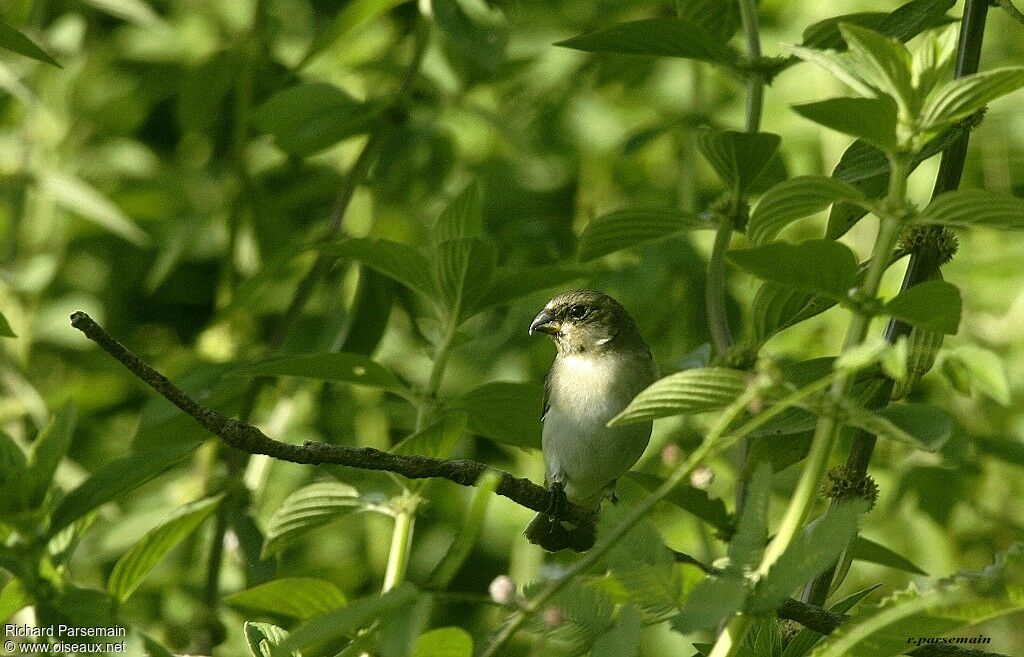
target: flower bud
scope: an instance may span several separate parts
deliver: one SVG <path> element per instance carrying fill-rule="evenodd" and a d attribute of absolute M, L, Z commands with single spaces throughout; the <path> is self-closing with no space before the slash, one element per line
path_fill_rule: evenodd
<path fill-rule="evenodd" d="M 491 582 L 488 589 L 491 599 L 496 603 L 500 605 L 510 605 L 515 601 L 516 589 L 515 581 L 506 575 L 500 575 Z"/>

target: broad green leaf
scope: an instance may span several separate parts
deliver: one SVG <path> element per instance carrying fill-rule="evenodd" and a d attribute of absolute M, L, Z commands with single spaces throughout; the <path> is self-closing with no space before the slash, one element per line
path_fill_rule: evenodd
<path fill-rule="evenodd" d="M 851 403 L 843 405 L 843 418 L 846 423 L 884 439 L 896 440 L 915 448 L 933 452 L 938 450 L 952 434 L 955 422 L 948 413 L 932 405 L 903 403 L 893 404 L 877 412 L 872 411 Z"/>
<path fill-rule="evenodd" d="M 294 628 L 290 634 L 278 644 L 273 653 L 279 657 L 313 644 L 343 637 L 350 637 L 360 630 L 377 621 L 383 621 L 392 615 L 410 606 L 420 594 L 411 583 L 405 582 L 392 590 L 377 596 L 370 596 L 352 602 L 347 606 L 308 620 Z"/>
<path fill-rule="evenodd" d="M 572 281 L 580 279 L 585 275 L 583 270 L 563 267 L 556 265 L 543 265 L 524 269 L 508 269 L 499 267 L 495 271 L 488 289 L 472 308 L 466 308 L 466 316 L 479 313 L 491 308 L 508 304 L 522 298 L 544 290 L 563 286 Z"/>
<path fill-rule="evenodd" d="M 524 448 L 540 448 L 541 416 L 543 408 L 543 386 L 534 383 L 492 382 L 484 384 L 449 403 L 449 409 L 466 412 L 469 431 L 502 443 Z"/>
<path fill-rule="evenodd" d="M 349 258 L 359 261 L 417 293 L 429 301 L 434 300 L 438 294 L 435 286 L 430 262 L 420 251 L 411 246 L 391 241 L 363 238 L 354 238 L 340 241 L 318 247 L 319 251 L 343 258 Z"/>
<path fill-rule="evenodd" d="M 501 478 L 495 472 L 486 472 L 475 484 L 473 496 L 463 522 L 449 548 L 430 576 L 430 590 L 445 590 L 465 563 L 482 532 L 488 507 Z"/>
<path fill-rule="evenodd" d="M 877 564 L 919 575 L 927 575 L 924 571 L 909 560 L 886 547 L 859 535 L 852 542 L 850 548 L 850 556 L 856 560 Z"/>
<path fill-rule="evenodd" d="M 478 184 L 472 183 L 453 199 L 437 219 L 432 234 L 435 243 L 441 243 L 447 240 L 464 239 L 471 239 L 479 236 L 483 233 L 481 192 Z"/>
<path fill-rule="evenodd" d="M 16 338 L 17 337 L 6 318 L 1 312 L 0 314 L 0 337 Z"/>
<path fill-rule="evenodd" d="M 1024 199 L 997 192 L 977 189 L 972 189 L 945 193 L 936 198 L 915 218 L 915 222 L 925 224 L 936 224 L 957 227 L 977 226 L 1019 230 L 1024 229 Z"/>
<path fill-rule="evenodd" d="M 67 210 L 84 218 L 138 246 L 142 246 L 148 243 L 150 237 L 135 224 L 122 210 L 99 191 L 81 179 L 61 173 L 51 172 L 41 176 L 39 184 L 53 199 L 59 205 Z"/>
<path fill-rule="evenodd" d="M 955 334 L 958 329 L 962 311 L 962 301 L 959 290 L 956 286 L 941 280 L 931 280 L 905 289 L 884 305 L 881 312 L 924 329 L 945 334 Z"/>
<path fill-rule="evenodd" d="M 952 72 L 952 60 L 957 47 L 956 32 L 950 28 L 937 35 L 934 31 L 925 35 L 922 41 L 915 50 L 912 56 L 912 66 L 913 84 L 921 98 L 926 98 L 939 80 Z"/>
<path fill-rule="evenodd" d="M 597 637 L 594 643 L 591 655 L 595 657 L 634 657 L 638 653 L 642 629 L 642 621 L 640 613 L 634 605 L 626 604 L 620 610 L 615 622 L 609 630 Z"/>
<path fill-rule="evenodd" d="M 505 59 L 505 51 L 508 39 L 508 27 L 500 10 L 489 8 L 484 2 L 461 0 L 434 0 L 431 5 L 434 21 L 464 55 L 490 73 L 496 71 Z"/>
<path fill-rule="evenodd" d="M 710 32 L 718 37 L 722 43 L 727 43 L 732 36 L 739 28 L 741 23 L 738 3 L 718 0 L 676 0 L 676 12 L 679 17 L 697 22 Z"/>
<path fill-rule="evenodd" d="M 370 356 L 375 352 L 385 334 L 394 299 L 394 283 L 386 277 L 369 267 L 361 265 L 359 269 L 359 280 L 352 305 L 349 312 L 350 319 L 345 331 L 345 338 L 341 341 L 338 351 L 345 353 L 355 353 Z"/>
<path fill-rule="evenodd" d="M 780 241 L 750 249 L 729 251 L 726 258 L 738 267 L 759 278 L 794 289 L 816 294 L 822 294 L 839 301 L 847 299 L 850 290 L 858 284 L 858 266 L 855 254 L 845 245 L 829 240 L 812 240 L 795 245 Z"/>
<path fill-rule="evenodd" d="M 889 97 L 873 98 L 855 98 L 835 98 L 822 101 L 793 106 L 793 110 L 807 119 L 841 133 L 863 139 L 884 151 L 891 152 L 898 146 L 897 137 L 897 107 Z"/>
<path fill-rule="evenodd" d="M 752 619 L 753 623 L 744 637 L 742 647 L 746 649 L 746 653 L 741 649 L 738 654 L 744 654 L 750 657 L 781 657 L 782 649 L 782 639 L 778 620 L 774 616 L 770 615 Z"/>
<path fill-rule="evenodd" d="M 0 19 L 0 48 L 5 49 L 54 66 L 60 67 L 59 63 L 42 48 L 28 37 Z"/>
<path fill-rule="evenodd" d="M 264 377 L 293 376 L 319 380 L 353 384 L 382 389 L 410 399 L 413 393 L 393 372 L 362 354 L 328 352 L 324 353 L 277 357 L 234 370 L 228 375 L 243 377 Z"/>
<path fill-rule="evenodd" d="M 222 498 L 217 497 L 203 499 L 180 508 L 170 518 L 148 532 L 116 563 L 107 583 L 108 593 L 122 602 L 127 600 L 144 578 L 171 549 L 200 526 L 216 509 Z"/>
<path fill-rule="evenodd" d="M 925 128 L 934 129 L 965 118 L 984 107 L 990 102 L 1024 87 L 1024 67 L 1006 67 L 978 73 L 953 80 L 937 90 L 922 109 L 921 122 Z"/>
<path fill-rule="evenodd" d="M 0 623 L 6 623 L 11 617 L 22 609 L 29 605 L 32 601 L 22 585 L 20 580 L 16 578 L 11 578 L 4 586 L 0 593 Z"/>
<path fill-rule="evenodd" d="M 467 419 L 465 414 L 456 412 L 449 414 L 418 432 L 405 438 L 393 446 L 389 451 L 398 454 L 427 456 L 437 458 L 450 458 L 458 442 L 464 434 L 466 429 Z"/>
<path fill-rule="evenodd" d="M 724 40 L 695 21 L 682 17 L 672 18 L 652 18 L 622 23 L 591 33 L 582 35 L 556 43 L 555 45 L 591 52 L 603 52 L 623 54 L 677 57 L 695 59 L 732 66 L 738 62 L 738 55 L 726 44 Z"/>
<path fill-rule="evenodd" d="M 840 503 L 803 529 L 755 586 L 748 610 L 754 613 L 766 613 L 772 611 L 795 590 L 833 565 L 857 533 L 859 517 L 867 510 L 867 502 L 860 500 Z"/>
<path fill-rule="evenodd" d="M 870 99 L 878 96 L 876 90 L 861 79 L 861 72 L 849 53 L 839 53 L 829 50 L 819 50 L 798 46 L 791 46 L 790 48 L 795 56 L 804 61 L 816 64 L 844 83 L 859 95 Z"/>
<path fill-rule="evenodd" d="M 437 259 L 435 265 L 435 282 L 447 309 L 450 318 L 458 322 L 467 318 L 470 312 L 482 302 L 488 290 L 496 265 L 497 256 L 495 247 L 481 239 L 451 239 L 440 243 L 437 248 Z"/>
<path fill-rule="evenodd" d="M 767 525 L 771 493 L 772 468 L 767 464 L 760 464 L 752 474 L 745 497 L 743 508 L 736 525 L 736 530 L 729 543 L 728 551 L 729 563 L 726 573 L 739 577 L 758 562 L 763 552 L 768 535 Z"/>
<path fill-rule="evenodd" d="M 794 289 L 774 282 L 765 282 L 758 289 L 753 301 L 754 338 L 757 344 L 762 344 L 775 333 L 819 314 L 835 306 L 839 301 L 834 298 Z"/>
<path fill-rule="evenodd" d="M 1014 465 L 1024 466 L 1024 442 L 1014 439 L 1003 437 L 974 436 L 970 437 L 977 450 L 981 453 Z"/>
<path fill-rule="evenodd" d="M 840 25 L 839 28 L 850 50 L 850 54 L 856 62 L 862 80 L 893 97 L 905 111 L 912 111 L 916 109 L 918 101 L 912 82 L 911 64 L 912 60 L 909 51 L 901 42 L 865 28 L 854 25 Z"/>
<path fill-rule="evenodd" d="M 727 510 L 725 504 L 720 498 L 711 498 L 707 491 L 685 484 L 681 484 L 673 489 L 671 493 L 665 497 L 665 501 L 687 511 L 710 525 L 723 534 L 731 534 L 733 530 L 733 518 Z M 664 482 L 663 478 L 644 472 L 631 471 L 622 476 L 626 479 L 637 483 L 652 493 Z"/>
<path fill-rule="evenodd" d="M 137 452 L 110 462 L 96 469 L 77 487 L 65 495 L 55 509 L 51 517 L 49 532 L 51 536 L 97 507 L 137 488 L 179 463 L 192 453 L 191 445 L 147 449 L 143 452 Z"/>
<path fill-rule="evenodd" d="M 256 109 L 253 115 L 253 122 L 257 129 L 272 136 L 279 147 L 290 154 L 306 156 L 325 149 L 345 139 L 368 131 L 375 121 L 382 108 L 378 104 L 358 101 L 340 88 L 324 82 L 302 82 L 277 92 Z"/>
<path fill-rule="evenodd" d="M 920 592 L 913 586 L 884 600 L 874 608 L 862 609 L 840 628 L 822 641 L 812 653 L 812 657 L 889 657 L 919 646 L 908 644 L 908 637 L 929 637 L 945 635 L 954 630 L 1024 609 L 1024 567 L 1021 547 L 1018 543 L 1009 552 L 998 557 L 995 564 L 976 574 L 961 575 L 941 582 L 930 591 Z"/>
<path fill-rule="evenodd" d="M 860 12 L 830 17 L 813 24 L 804 29 L 800 46 L 811 49 L 843 51 L 847 49 L 847 45 L 839 29 L 840 24 L 856 25 L 871 29 L 877 29 L 877 25 L 886 14 L 882 12 Z"/>
<path fill-rule="evenodd" d="M 888 14 L 877 12 L 866 12 L 842 15 L 826 19 L 809 27 L 804 31 L 802 45 L 820 50 L 845 50 L 847 46 L 839 31 L 839 24 L 849 24 L 871 29 L 879 33 L 905 42 L 924 31 L 951 22 L 944 14 L 956 4 L 955 0 L 913 0 L 900 6 Z"/>
<path fill-rule="evenodd" d="M 674 208 L 634 207 L 621 209 L 592 219 L 584 229 L 579 242 L 579 258 L 581 262 L 587 262 L 617 251 L 657 241 L 691 230 L 715 227 L 695 214 Z"/>
<path fill-rule="evenodd" d="M 276 654 L 274 650 L 288 635 L 287 631 L 280 627 L 270 623 L 246 621 L 243 626 L 243 633 L 250 651 L 253 657 L 272 657 Z M 299 657 L 299 651 L 290 652 L 290 657 Z"/>
<path fill-rule="evenodd" d="M 774 186 L 764 194 L 751 215 L 748 225 L 748 234 L 755 245 L 762 245 L 772 240 L 791 222 L 823 210 L 833 203 L 840 200 L 862 203 L 866 201 L 862 193 L 855 187 L 847 183 L 823 176 L 800 176 Z"/>
<path fill-rule="evenodd" d="M 698 148 L 722 180 L 731 186 L 738 186 L 741 192 L 751 187 L 776 160 L 778 148 L 782 140 L 778 135 L 770 133 L 753 133 L 730 131 L 722 131 L 705 126 L 697 130 L 696 135 Z"/>
<path fill-rule="evenodd" d="M 292 493 L 274 513 L 268 524 L 261 557 L 265 558 L 281 551 L 290 543 L 309 531 L 326 525 L 362 507 L 364 503 L 357 490 L 349 485 L 337 482 L 321 482 L 306 486 Z"/>
<path fill-rule="evenodd" d="M 292 619 L 305 620 L 345 606 L 347 601 L 343 593 L 334 583 L 322 579 L 307 577 L 285 577 L 266 582 L 224 597 L 224 603 L 246 614 L 259 615 L 282 616 Z"/>
<path fill-rule="evenodd" d="M 742 371 L 719 367 L 709 367 L 686 370 L 667 376 L 655 382 L 643 391 L 620 413 L 609 422 L 611 426 L 651 420 L 664 417 L 702 412 L 724 408 L 734 401 L 746 390 L 748 375 Z"/>
<path fill-rule="evenodd" d="M 744 578 L 733 575 L 708 576 L 691 591 L 678 615 L 671 619 L 672 629 L 686 635 L 702 629 L 715 629 L 722 622 L 730 618 L 744 607 L 748 592 Z"/>
<path fill-rule="evenodd" d="M 944 352 L 941 366 L 944 374 L 954 383 L 961 383 L 956 387 L 966 391 L 975 390 L 1004 406 L 1009 406 L 1011 401 L 1009 384 L 1003 360 L 993 352 L 975 345 L 966 344 Z"/>
<path fill-rule="evenodd" d="M 41 504 L 52 482 L 57 466 L 66 454 L 71 442 L 76 421 L 75 407 L 69 402 L 57 413 L 32 445 L 28 458 L 28 466 L 27 470 L 30 504 L 34 506 Z"/>
<path fill-rule="evenodd" d="M 412 657 L 472 657 L 473 641 L 470 635 L 463 628 L 452 626 L 434 629 L 424 633 L 417 638 L 413 646 Z"/>

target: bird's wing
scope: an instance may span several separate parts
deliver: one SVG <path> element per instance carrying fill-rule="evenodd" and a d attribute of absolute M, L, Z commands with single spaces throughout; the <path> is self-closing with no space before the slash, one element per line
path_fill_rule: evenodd
<path fill-rule="evenodd" d="M 550 398 L 551 378 L 554 368 L 552 367 L 545 378 L 543 405 L 541 420 L 543 423 L 550 408 Z"/>

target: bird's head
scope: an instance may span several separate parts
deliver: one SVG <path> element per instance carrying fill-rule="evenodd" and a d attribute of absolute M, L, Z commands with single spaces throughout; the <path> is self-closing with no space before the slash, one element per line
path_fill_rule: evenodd
<path fill-rule="evenodd" d="M 599 352 L 616 346 L 632 348 L 644 345 L 635 324 L 624 307 L 608 295 L 592 290 L 575 290 L 560 294 L 547 303 L 530 325 L 529 334 L 537 332 L 550 335 L 561 353 Z"/>

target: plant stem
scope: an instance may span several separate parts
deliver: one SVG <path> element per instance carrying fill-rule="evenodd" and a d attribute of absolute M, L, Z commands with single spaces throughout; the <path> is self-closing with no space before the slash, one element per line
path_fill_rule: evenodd
<path fill-rule="evenodd" d="M 387 567 L 384 579 L 382 591 L 387 592 L 394 588 L 403 581 L 407 569 L 415 519 L 415 508 L 399 510 L 395 515 L 393 532 Z"/>
<path fill-rule="evenodd" d="M 978 72 L 988 9 L 987 0 L 967 0 L 962 19 L 954 77 L 959 78 Z M 958 188 L 966 160 L 969 132 L 943 150 L 938 173 L 931 198 Z M 933 278 L 939 270 L 941 260 L 935 243 L 925 243 L 911 254 L 901 287 L 904 290 Z M 876 436 L 859 430 L 854 436 L 846 464 L 852 475 L 862 477 L 866 475 L 876 442 Z M 829 592 L 841 582 L 841 576 L 832 584 L 837 571 L 833 566 L 807 585 L 802 596 L 803 601 L 820 605 L 827 599 Z M 900 337 L 909 334 L 911 326 L 892 318 L 886 328 L 885 339 L 892 344 Z M 881 407 L 889 402 L 893 384 L 889 380 L 868 403 L 868 407 Z M 846 552 L 840 560 L 840 573 L 847 570 L 851 558 Z"/>

